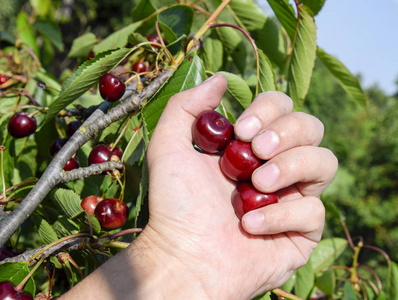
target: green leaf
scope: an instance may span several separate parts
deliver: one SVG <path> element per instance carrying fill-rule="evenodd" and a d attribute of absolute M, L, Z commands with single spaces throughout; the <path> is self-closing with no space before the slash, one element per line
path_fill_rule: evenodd
<path fill-rule="evenodd" d="M 43 17 L 47 16 L 51 6 L 52 0 L 30 0 L 30 3 L 34 9 L 38 12 L 39 16 Z"/>
<path fill-rule="evenodd" d="M 36 225 L 38 229 L 38 232 L 40 236 L 45 244 L 49 244 L 58 240 L 58 237 L 56 233 L 52 227 L 44 218 L 37 214 L 32 214 L 32 219 Z"/>
<path fill-rule="evenodd" d="M 134 131 L 130 134 L 131 137 L 125 149 L 124 150 L 122 160 L 123 158 L 123 162 L 125 162 L 132 166 L 141 158 L 145 149 L 145 145 L 143 138 L 143 129 L 141 128 Z M 138 124 L 135 126 L 139 126 Z"/>
<path fill-rule="evenodd" d="M 253 0 L 233 0 L 229 3 L 229 7 L 233 10 L 233 12 L 246 29 L 246 30 L 251 31 L 261 29 L 264 25 L 266 21 L 267 17 L 264 13 Z"/>
<path fill-rule="evenodd" d="M 357 300 L 358 298 L 354 289 L 350 281 L 348 280 L 347 280 L 344 285 L 343 292 L 343 300 Z"/>
<path fill-rule="evenodd" d="M 334 261 L 342 254 L 348 244 L 347 240 L 340 238 L 334 238 L 328 239 L 321 240 L 317 247 L 312 254 L 310 258 L 311 263 L 313 267 L 313 272 L 318 272 L 324 269 L 326 269 L 333 265 Z"/>
<path fill-rule="evenodd" d="M 389 276 L 389 282 L 388 291 L 389 299 L 398 299 L 398 264 L 392 261 L 391 264 L 390 268 L 391 268 Z"/>
<path fill-rule="evenodd" d="M 316 28 L 313 17 L 310 14 L 305 6 L 300 6 L 300 17 L 297 35 L 294 41 L 292 56 L 289 68 L 288 83 L 288 93 L 295 103 L 297 105 L 302 105 L 309 88 L 316 57 Z"/>
<path fill-rule="evenodd" d="M 347 93 L 349 96 L 363 106 L 366 107 L 368 101 L 366 96 L 362 89 L 358 80 L 341 62 L 332 56 L 328 54 L 320 48 L 318 48 L 316 53 L 318 57 L 334 76 L 341 86 Z"/>
<path fill-rule="evenodd" d="M 151 1 L 147 0 L 141 0 L 135 7 L 132 12 L 132 17 L 134 21 L 135 22 L 139 21 L 145 18 L 146 18 L 152 14 L 156 11 L 156 8 L 152 5 Z"/>
<path fill-rule="evenodd" d="M 300 4 L 301 3 L 309 7 L 315 16 L 316 15 L 317 15 L 322 8 L 326 0 L 300 0 Z"/>
<path fill-rule="evenodd" d="M 101 231 L 101 226 L 98 220 L 94 215 L 88 214 L 89 217 L 91 222 L 91 225 L 95 234 L 99 234 Z M 88 226 L 88 223 L 87 214 L 86 213 L 85 220 Z"/>
<path fill-rule="evenodd" d="M 143 162 L 141 170 L 141 178 L 139 186 L 139 193 L 137 197 L 135 209 L 135 223 L 134 227 L 137 227 L 139 214 L 141 210 L 141 208 L 143 204 L 148 192 L 149 180 L 149 175 L 147 163 L 146 155 L 144 155 Z"/>
<path fill-rule="evenodd" d="M 327 295 L 331 297 L 332 297 L 334 292 L 335 286 L 335 277 L 334 272 L 332 269 L 328 269 L 316 278 L 316 286 L 321 290 Z"/>
<path fill-rule="evenodd" d="M 97 42 L 97 38 L 96 37 L 93 33 L 89 32 L 73 40 L 72 47 L 71 45 L 71 50 L 69 51 L 68 56 L 70 58 L 87 57 L 89 53 Z"/>
<path fill-rule="evenodd" d="M 179 92 L 187 90 L 200 84 L 204 80 L 205 76 L 204 70 L 200 59 L 195 53 L 186 58 L 174 73 L 170 79 L 166 83 L 157 93 L 143 109 L 144 127 L 149 140 L 166 105 L 168 101 L 171 97 Z"/>
<path fill-rule="evenodd" d="M 239 76 L 232 73 L 226 72 L 218 72 L 222 74 L 227 77 L 228 85 L 227 90 L 236 101 L 241 105 L 243 109 L 245 109 L 249 106 L 252 101 L 253 97 L 253 95 L 246 81 Z"/>
<path fill-rule="evenodd" d="M 64 215 L 62 215 L 58 217 L 58 219 L 54 222 L 53 227 L 54 231 L 56 232 L 59 238 L 78 233 L 79 231 L 78 225 L 75 222 Z"/>
<path fill-rule="evenodd" d="M 191 6 L 181 5 L 174 5 L 162 11 L 158 15 L 158 20 L 168 26 L 175 33 L 177 37 L 184 35 L 189 35 L 193 21 L 194 11 Z"/>
<path fill-rule="evenodd" d="M 131 24 L 117 31 L 116 31 L 110 35 L 100 43 L 96 45 L 95 45 L 93 49 L 96 54 L 99 53 L 113 49 L 117 48 L 121 48 L 126 46 L 128 41 L 128 36 L 132 33 L 136 31 L 142 24 L 142 22 L 140 21 Z"/>
<path fill-rule="evenodd" d="M 24 263 L 16 262 L 14 263 L 6 263 L 0 264 L 0 282 L 8 280 L 12 282 L 16 286 L 28 275 L 29 271 L 28 262 Z M 28 281 L 25 285 L 23 290 L 35 295 L 36 286 L 34 281 L 31 276 Z"/>
<path fill-rule="evenodd" d="M 269 91 L 273 91 L 277 90 L 276 79 L 275 73 L 271 63 L 268 58 L 263 52 L 261 49 L 258 49 L 259 58 L 260 64 L 259 89 L 259 93 Z"/>
<path fill-rule="evenodd" d="M 291 40 L 295 40 L 294 39 L 296 28 L 296 18 L 295 13 L 292 7 L 287 0 L 268 0 L 268 2 L 273 10 L 276 16 L 281 24 L 285 29 Z"/>
<path fill-rule="evenodd" d="M 266 292 L 265 294 L 258 296 L 252 300 L 272 300 L 271 295 L 272 292 L 268 291 L 270 292 Z"/>
<path fill-rule="evenodd" d="M 223 45 L 219 38 L 217 37 L 216 33 L 212 32 L 210 36 L 206 37 L 206 39 L 204 39 L 203 46 L 203 59 L 204 65 L 206 70 L 209 70 L 213 72 L 220 70 L 223 64 L 223 57 L 224 53 L 223 49 Z"/>
<path fill-rule="evenodd" d="M 54 23 L 46 21 L 38 21 L 33 24 L 33 27 L 39 31 L 42 35 L 47 37 L 51 42 L 59 51 L 63 51 L 64 47 L 62 40 L 62 34 L 60 29 L 58 25 Z"/>
<path fill-rule="evenodd" d="M 55 192 L 54 197 L 55 201 L 69 218 L 72 218 L 83 212 L 83 211 L 80 205 L 81 201 L 81 200 L 80 196 L 75 193 L 74 191 L 65 189 L 59 189 Z"/>
<path fill-rule="evenodd" d="M 39 57 L 39 48 L 37 44 L 35 32 L 33 31 L 31 26 L 30 26 L 27 14 L 23 11 L 21 11 L 17 16 L 17 28 L 18 36 L 21 41 L 29 46 L 33 50 L 35 54 Z"/>
<path fill-rule="evenodd" d="M 300 268 L 296 271 L 296 277 L 294 289 L 295 295 L 304 299 L 307 299 L 314 285 L 315 276 L 314 275 L 313 269 L 311 263 L 311 261 L 307 261 L 309 262 L 304 266 Z"/>
<path fill-rule="evenodd" d="M 148 42 L 147 38 L 138 33 L 134 32 L 128 36 L 128 42 L 133 45 L 136 45 L 141 43 Z M 148 50 L 152 50 L 152 47 L 149 45 L 144 45 L 140 47 L 142 47 L 147 49 Z"/>
<path fill-rule="evenodd" d="M 104 74 L 108 72 L 128 55 L 131 51 L 131 49 L 121 48 L 123 49 L 112 50 L 99 54 L 93 59 L 87 61 L 79 67 L 67 81 L 65 82 L 59 95 L 55 102 L 50 106 L 45 121 L 47 123 L 58 114 L 58 112 L 65 108 L 92 87 Z"/>

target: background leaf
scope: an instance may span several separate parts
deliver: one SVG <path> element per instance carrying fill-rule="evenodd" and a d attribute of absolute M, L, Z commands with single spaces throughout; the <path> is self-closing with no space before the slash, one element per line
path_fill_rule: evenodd
<path fill-rule="evenodd" d="M 268 0 L 268 2 L 272 8 L 276 16 L 281 24 L 285 29 L 291 40 L 295 40 L 294 39 L 296 28 L 296 18 L 295 13 L 292 7 L 287 0 Z"/>
<path fill-rule="evenodd" d="M 295 295 L 301 298 L 305 299 L 309 296 L 314 284 L 315 277 L 314 276 L 313 268 L 311 264 L 311 261 L 307 261 L 309 262 L 304 266 L 300 268 L 295 272 L 296 274 L 296 278 L 294 288 Z"/>
<path fill-rule="evenodd" d="M 69 218 L 72 218 L 79 214 L 83 212 L 83 211 L 80 205 L 81 201 L 81 200 L 80 196 L 75 193 L 74 191 L 65 189 L 59 189 L 55 192 L 54 197 L 55 201 L 63 211 Z"/>
<path fill-rule="evenodd" d="M 58 240 L 58 237 L 56 233 L 53 229 L 52 227 L 44 218 L 37 214 L 32 214 L 32 219 L 36 225 L 38 229 L 38 232 L 42 239 L 45 244 L 49 244 Z"/>
<path fill-rule="evenodd" d="M 14 263 L 6 263 L 0 264 L 0 281 L 10 280 L 15 286 L 19 284 L 27 275 L 29 272 L 28 263 L 24 263 L 16 262 Z M 30 278 L 24 287 L 24 291 L 30 292 L 33 295 L 35 295 L 35 290 L 36 288 L 35 283 L 32 277 L 30 277 Z"/>
<path fill-rule="evenodd" d="M 222 74 L 227 77 L 228 85 L 227 90 L 238 103 L 245 109 L 249 106 L 252 101 L 253 95 L 248 85 L 244 79 L 237 75 L 232 73 L 226 72 L 218 72 Z"/>
<path fill-rule="evenodd" d="M 344 251 L 348 244 L 347 240 L 340 238 L 333 238 L 331 239 L 327 239 L 321 240 L 317 247 L 312 254 L 310 258 L 311 262 L 314 272 L 317 272 L 323 269 L 329 268 L 334 262 L 342 253 Z"/>
<path fill-rule="evenodd" d="M 260 64 L 259 85 L 259 93 L 269 91 L 273 91 L 277 90 L 276 79 L 275 73 L 271 63 L 267 57 L 260 48 L 258 50 Z"/>
<path fill-rule="evenodd" d="M 360 104 L 365 107 L 368 101 L 365 94 L 362 89 L 358 80 L 341 62 L 332 56 L 328 54 L 319 47 L 316 52 L 318 57 L 323 63 L 330 71 L 334 75 L 336 79 L 349 96 Z"/>
<path fill-rule="evenodd" d="M 316 28 L 313 17 L 310 14 L 308 10 L 305 6 L 300 6 L 300 16 L 298 30 L 293 47 L 291 60 L 289 70 L 287 94 L 294 100 L 295 104 L 301 106 L 308 91 L 315 62 L 317 45 L 316 44 Z"/>
<path fill-rule="evenodd" d="M 158 20 L 168 26 L 175 33 L 177 37 L 184 35 L 189 35 L 191 28 L 193 20 L 194 12 L 192 7 L 184 5 L 174 5 L 169 8 L 162 11 L 158 15 Z"/>

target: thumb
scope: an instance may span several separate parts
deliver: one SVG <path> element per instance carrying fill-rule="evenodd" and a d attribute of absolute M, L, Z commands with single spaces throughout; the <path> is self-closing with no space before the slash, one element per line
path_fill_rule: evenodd
<path fill-rule="evenodd" d="M 149 146 L 148 152 L 159 150 L 163 152 L 172 153 L 187 147 L 192 150 L 192 135 L 191 131 L 192 125 L 196 117 L 202 112 L 208 110 L 212 110 L 218 106 L 227 88 L 227 81 L 225 76 L 221 74 L 216 74 L 208 79 L 198 86 L 180 93 L 176 94 L 170 98 L 160 118 L 152 136 Z"/>

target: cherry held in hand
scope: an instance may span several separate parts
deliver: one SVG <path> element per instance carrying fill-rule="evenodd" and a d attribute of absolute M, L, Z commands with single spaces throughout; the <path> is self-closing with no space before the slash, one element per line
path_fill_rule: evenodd
<path fill-rule="evenodd" d="M 263 161 L 257 157 L 256 157 L 251 148 L 251 143 L 241 141 L 237 139 L 232 139 L 229 143 L 225 149 L 223 154 L 220 160 L 220 165 L 221 169 L 226 176 L 233 180 L 238 181 L 245 181 L 250 179 L 253 171 L 262 165 Z"/>
<path fill-rule="evenodd" d="M 223 116 L 219 113 L 215 111 L 205 111 L 200 114 L 196 119 L 193 125 L 192 129 L 192 133 L 193 139 L 195 143 L 199 148 L 208 153 L 217 153 L 223 150 L 227 145 L 233 136 L 233 125 Z"/>
<path fill-rule="evenodd" d="M 124 202 L 120 203 L 120 200 L 113 198 L 105 199 L 98 203 L 95 209 L 95 215 L 98 220 L 103 228 L 111 230 L 112 229 L 116 229 L 121 227 L 125 223 L 127 219 L 128 211 L 126 204 Z"/>
<path fill-rule="evenodd" d="M 264 194 L 256 190 L 253 185 L 249 182 L 244 182 L 239 184 L 235 189 L 232 195 L 232 204 L 236 215 L 240 220 L 243 216 L 243 215 L 250 211 L 278 202 L 278 197 L 277 193 Z"/>

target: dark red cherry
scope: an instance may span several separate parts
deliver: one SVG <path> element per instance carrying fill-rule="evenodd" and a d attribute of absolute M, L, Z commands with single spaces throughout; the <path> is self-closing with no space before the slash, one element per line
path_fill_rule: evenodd
<path fill-rule="evenodd" d="M 272 193 L 266 194 L 262 193 L 255 189 L 253 185 L 249 182 L 244 182 L 239 184 L 235 189 L 232 194 L 232 205 L 238 218 L 241 219 L 243 215 L 250 211 L 278 202 L 278 197 L 277 193 Z"/>
<path fill-rule="evenodd" d="M 113 198 L 105 199 L 98 203 L 95 209 L 95 215 L 98 220 L 103 228 L 111 230 L 112 229 L 116 229 L 121 227 L 126 222 L 128 213 L 128 208 L 124 202 L 121 203 L 120 200 Z"/>
<path fill-rule="evenodd" d="M 136 61 L 132 66 L 132 70 L 137 73 L 140 73 L 147 72 L 149 68 L 148 65 L 148 63 L 140 61 Z"/>
<path fill-rule="evenodd" d="M 66 132 L 67 136 L 70 137 L 80 128 L 81 124 L 82 123 L 78 120 L 76 120 L 71 122 L 67 125 Z"/>
<path fill-rule="evenodd" d="M 95 58 L 95 53 L 91 50 L 88 54 L 86 59 L 89 60 Z"/>
<path fill-rule="evenodd" d="M 66 143 L 69 140 L 65 138 L 58 138 L 51 144 L 50 148 L 50 152 L 51 156 L 55 156 Z"/>
<path fill-rule="evenodd" d="M 37 127 L 36 119 L 34 117 L 30 117 L 27 112 L 16 112 L 10 119 L 8 123 L 8 131 L 10 135 L 16 138 L 20 138 L 28 136 L 32 134 L 36 131 Z"/>
<path fill-rule="evenodd" d="M 10 77 L 5 75 L 0 75 L 0 85 L 1 85 L 10 79 Z"/>
<path fill-rule="evenodd" d="M 95 207 L 96 209 L 97 204 L 103 200 L 103 198 L 99 196 L 95 195 L 92 195 L 85 197 L 80 204 L 82 209 L 87 211 L 89 214 L 94 215 Z"/>
<path fill-rule="evenodd" d="M 220 160 L 220 167 L 224 174 L 231 179 L 237 181 L 245 181 L 250 179 L 253 171 L 262 165 L 264 161 L 255 156 L 251 148 L 251 143 L 241 141 L 237 139 L 234 139 L 229 142 L 227 146 L 224 150 L 223 154 Z"/>
<path fill-rule="evenodd" d="M 193 141 L 194 141 L 196 145 L 204 151 L 210 153 L 217 153 L 223 150 L 229 143 L 233 136 L 233 125 L 229 121 L 229 120 L 216 111 L 205 111 L 200 114 L 196 119 L 193 125 L 192 130 Z"/>
<path fill-rule="evenodd" d="M 16 290 L 14 284 L 10 281 L 4 281 L 0 282 L 0 299 L 3 300 L 33 300 L 33 299 L 32 295 L 28 292 L 20 291 Z"/>
<path fill-rule="evenodd" d="M 76 156 L 74 156 L 70 158 L 66 164 L 63 169 L 65 171 L 69 171 L 79 168 L 79 162 Z"/>
<path fill-rule="evenodd" d="M 102 98 L 107 101 L 112 102 L 114 102 L 120 99 L 123 95 L 125 91 L 126 87 L 124 82 L 123 82 L 117 77 L 108 73 L 103 76 L 100 80 L 99 85 L 99 90 Z"/>
<path fill-rule="evenodd" d="M 111 146 L 106 144 L 99 144 L 94 147 L 93 148 L 90 153 L 88 159 L 88 165 L 95 164 L 106 162 L 111 160 L 111 156 L 114 155 L 118 156 L 120 160 L 122 156 L 122 151 L 119 147 L 115 147 L 112 152 L 111 150 Z"/>
<path fill-rule="evenodd" d="M 160 39 L 156 33 L 152 33 L 154 34 L 150 34 L 147 39 L 149 42 L 161 44 L 161 43 Z M 161 47 L 157 45 L 152 45 L 153 48 L 160 49 Z"/>

